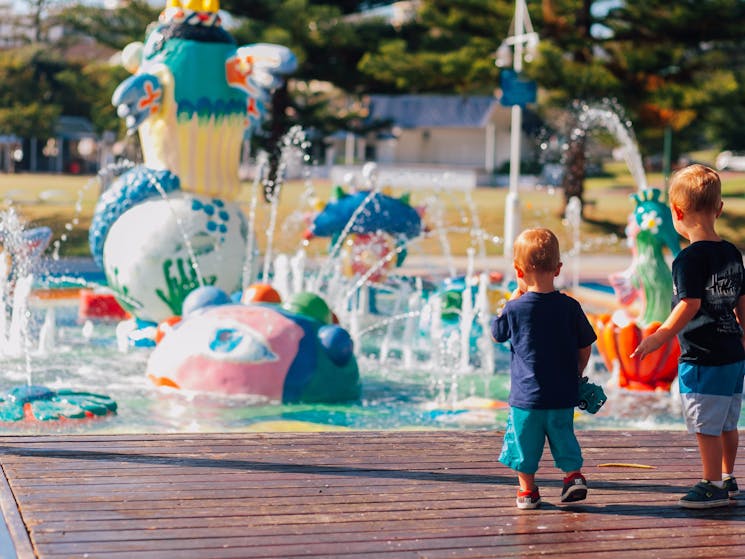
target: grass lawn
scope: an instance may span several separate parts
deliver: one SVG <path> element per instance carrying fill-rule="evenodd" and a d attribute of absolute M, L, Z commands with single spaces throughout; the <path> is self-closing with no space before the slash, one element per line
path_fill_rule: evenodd
<path fill-rule="evenodd" d="M 29 225 L 46 225 L 51 227 L 60 243 L 60 254 L 64 256 L 88 256 L 87 231 L 99 192 L 99 185 L 95 177 L 45 174 L 0 174 L 0 196 L 6 208 L 12 205 Z M 441 254 L 447 250 L 456 255 L 464 255 L 468 246 L 484 246 L 488 255 L 502 254 L 500 238 L 503 234 L 505 188 L 479 188 L 469 192 L 451 190 L 438 192 L 419 190 L 411 191 L 411 205 L 425 207 L 425 220 L 430 232 L 410 246 L 411 254 Z M 623 242 L 624 229 L 633 204 L 629 197 L 637 188 L 622 164 L 609 164 L 606 168 L 611 176 L 588 179 L 585 184 L 586 220 L 580 229 L 584 253 L 627 253 L 628 249 Z M 283 186 L 272 240 L 274 252 L 293 252 L 300 247 L 312 195 L 323 201 L 328 200 L 331 184 L 316 179 L 310 187 L 300 181 L 291 181 Z M 545 226 L 557 232 L 564 251 L 570 247 L 570 233 L 559 217 L 563 203 L 563 194 L 557 190 L 525 188 L 520 191 L 522 227 Z M 724 213 L 718 224 L 719 233 L 745 251 L 745 173 L 722 173 L 725 201 Z M 257 241 L 262 252 L 267 248 L 267 231 L 270 221 L 270 207 L 260 199 L 256 207 Z M 317 239 L 306 247 L 310 255 L 325 253 L 328 248 L 327 239 Z M 248 216 L 253 190 L 247 182 L 239 200 Z M 650 187 L 665 188 L 661 174 L 649 174 L 647 178 Z M 479 224 L 482 234 L 474 233 Z"/>

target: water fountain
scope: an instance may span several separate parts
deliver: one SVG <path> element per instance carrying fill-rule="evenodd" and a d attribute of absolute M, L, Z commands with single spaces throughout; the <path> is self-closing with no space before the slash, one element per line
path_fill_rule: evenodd
<path fill-rule="evenodd" d="M 5 359 L 22 359 L 26 376 L 25 384 L 11 388 L 0 396 L 0 423 L 26 422 L 31 423 L 46 422 L 73 421 L 109 415 L 116 412 L 117 406 L 114 400 L 104 395 L 61 388 L 56 390 L 34 383 L 32 363 L 29 300 L 34 281 L 34 274 L 39 272 L 41 255 L 48 245 L 52 234 L 51 230 L 45 227 L 26 229 L 12 208 L 0 214 L 0 233 L 3 249 L 0 253 L 0 301 L 4 302 L 0 313 L 0 352 Z M 39 336 L 38 353 L 43 354 L 53 350 L 55 322 L 54 312 L 51 307 L 47 312 Z"/>

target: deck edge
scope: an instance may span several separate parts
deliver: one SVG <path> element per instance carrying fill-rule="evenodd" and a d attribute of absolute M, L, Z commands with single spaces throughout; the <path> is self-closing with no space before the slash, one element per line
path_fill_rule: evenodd
<path fill-rule="evenodd" d="M 36 555 L 33 550 L 30 538 L 23 521 L 13 493 L 6 476 L 4 469 L 0 467 L 0 511 L 4 520 L 0 524 L 0 553 L 3 558 L 7 556 L 8 547 L 12 546 L 12 552 L 17 559 L 35 559 Z"/>

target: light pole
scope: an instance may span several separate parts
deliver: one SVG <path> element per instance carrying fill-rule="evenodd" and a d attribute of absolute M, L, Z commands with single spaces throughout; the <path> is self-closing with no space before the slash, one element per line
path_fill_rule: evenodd
<path fill-rule="evenodd" d="M 507 268 L 505 277 L 511 278 L 512 274 L 513 244 L 520 228 L 519 180 L 520 176 L 520 151 L 522 120 L 522 104 L 518 102 L 511 102 L 510 161 L 509 190 L 505 201 L 504 240 L 504 248 L 505 264 Z M 500 67 L 505 67 L 512 63 L 512 68 L 518 79 L 523 65 L 523 60 L 531 61 L 539 37 L 533 30 L 525 0 L 516 0 L 515 13 L 510 30 L 512 34 L 505 39 L 497 50 L 496 65 Z M 512 52 L 514 48 L 514 57 Z"/>

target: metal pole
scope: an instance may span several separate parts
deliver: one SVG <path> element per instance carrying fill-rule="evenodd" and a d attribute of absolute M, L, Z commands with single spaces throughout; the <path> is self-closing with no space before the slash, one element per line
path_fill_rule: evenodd
<path fill-rule="evenodd" d="M 520 105 L 512 105 L 511 110 L 510 158 L 509 190 L 505 202 L 505 228 L 504 235 L 505 279 L 513 279 L 514 274 L 512 265 L 513 255 L 513 243 L 520 229 L 520 204 L 518 191 L 520 174 L 520 151 L 522 120 L 522 109 Z M 524 24 L 526 12 L 526 6 L 523 0 L 517 0 L 516 4 L 514 32 L 515 39 L 514 44 L 513 69 L 518 74 L 522 70 L 523 56 L 523 43 L 520 37 L 525 33 Z"/>

